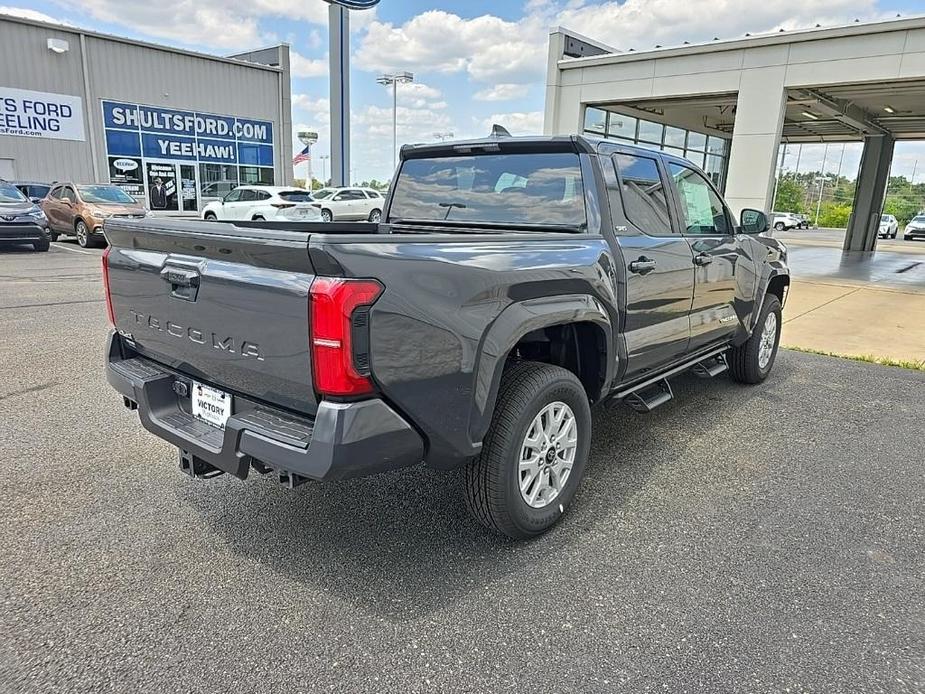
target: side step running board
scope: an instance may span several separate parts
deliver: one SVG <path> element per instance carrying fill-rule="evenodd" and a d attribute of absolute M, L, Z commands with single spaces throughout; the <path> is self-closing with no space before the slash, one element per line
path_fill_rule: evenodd
<path fill-rule="evenodd" d="M 643 389 L 632 393 L 623 400 L 627 405 L 636 411 L 642 413 L 647 413 L 664 404 L 673 399 L 673 392 L 669 383 L 665 378 Z"/>
<path fill-rule="evenodd" d="M 729 370 L 725 355 L 722 354 L 698 363 L 692 367 L 691 371 L 697 376 L 701 378 L 712 378 Z"/>

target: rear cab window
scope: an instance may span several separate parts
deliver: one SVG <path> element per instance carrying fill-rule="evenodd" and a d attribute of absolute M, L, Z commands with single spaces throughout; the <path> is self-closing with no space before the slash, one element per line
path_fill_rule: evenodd
<path fill-rule="evenodd" d="M 548 153 L 488 154 L 470 154 L 458 156 L 407 159 L 402 164 L 392 196 L 388 221 L 395 223 L 475 226 L 487 225 L 573 231 L 587 230 L 587 218 L 579 155 L 571 152 Z"/>

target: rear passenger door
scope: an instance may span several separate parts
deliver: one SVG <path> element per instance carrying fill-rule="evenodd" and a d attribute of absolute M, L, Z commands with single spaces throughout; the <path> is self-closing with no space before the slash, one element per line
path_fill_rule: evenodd
<path fill-rule="evenodd" d="M 632 379 L 683 356 L 687 349 L 690 335 L 689 315 L 694 283 L 694 266 L 690 246 L 674 224 L 666 174 L 657 155 L 648 156 L 635 150 L 621 150 L 609 157 L 616 179 L 616 188 L 611 191 L 611 205 L 616 235 L 623 261 L 623 281 L 622 294 L 626 297 L 624 335 L 627 357 L 624 379 Z"/>
<path fill-rule="evenodd" d="M 723 201 L 707 178 L 693 168 L 670 160 L 668 166 L 685 237 L 690 245 L 695 267 L 694 294 L 690 314 L 691 336 L 691 350 L 730 338 L 740 326 L 735 306 L 737 283 L 736 273 L 739 259 L 739 246 L 736 239 L 736 229 Z"/>

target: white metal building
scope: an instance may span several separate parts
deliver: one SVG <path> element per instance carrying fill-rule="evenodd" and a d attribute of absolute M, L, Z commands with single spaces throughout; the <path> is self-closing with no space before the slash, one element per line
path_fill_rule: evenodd
<path fill-rule="evenodd" d="M 162 211 L 196 213 L 207 200 L 220 196 L 239 183 L 292 183 L 291 101 L 288 46 L 283 45 L 228 57 L 217 57 L 0 14 L 0 178 L 38 181 L 73 180 L 79 183 L 112 182 L 145 201 L 157 177 L 168 194 L 157 196 Z"/>
<path fill-rule="evenodd" d="M 864 142 L 853 215 L 846 235 L 845 250 L 873 250 L 896 139 L 925 139 L 925 17 L 759 35 L 695 45 L 619 52 L 561 28 L 550 35 L 544 130 L 549 134 L 582 132 L 625 140 L 687 156 L 710 172 L 736 213 L 746 207 L 770 210 L 781 142 Z"/>

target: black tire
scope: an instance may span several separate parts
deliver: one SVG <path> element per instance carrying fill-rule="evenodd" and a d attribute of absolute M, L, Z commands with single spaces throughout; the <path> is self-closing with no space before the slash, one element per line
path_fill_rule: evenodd
<path fill-rule="evenodd" d="M 785 229 L 785 225 L 781 222 L 778 222 L 774 224 L 774 229 L 778 231 L 782 231 Z"/>
<path fill-rule="evenodd" d="M 82 219 L 78 219 L 75 223 L 75 234 L 77 238 L 78 245 L 83 248 L 92 248 L 98 245 L 96 240 L 90 229 Z"/>
<path fill-rule="evenodd" d="M 253 217 L 252 221 L 266 221 L 265 217 L 261 216 L 262 215 L 258 215 Z"/>
<path fill-rule="evenodd" d="M 372 223 L 377 223 L 381 221 L 381 210 L 377 209 L 373 209 L 368 216 L 368 221 Z"/>
<path fill-rule="evenodd" d="M 204 216 L 204 220 L 209 221 L 217 221 L 217 217 L 215 213 L 213 212 L 207 212 Z"/>
<path fill-rule="evenodd" d="M 50 239 L 52 242 L 56 242 L 58 240 L 59 234 L 56 232 L 52 231 L 51 233 L 50 231 Z"/>
<path fill-rule="evenodd" d="M 37 252 L 45 252 L 49 251 L 50 247 L 50 241 L 46 239 L 47 240 L 36 241 L 32 243 L 33 249 Z"/>
<path fill-rule="evenodd" d="M 741 383 L 756 384 L 764 381 L 769 374 L 774 364 L 779 345 L 782 325 L 781 307 L 779 299 L 771 294 L 767 294 L 759 318 L 750 338 L 740 346 L 731 348 L 728 352 L 727 357 L 730 373 L 733 380 Z M 776 332 L 770 357 L 765 365 L 761 366 L 759 356 L 763 334 L 770 314 L 775 316 L 776 324 Z"/>
<path fill-rule="evenodd" d="M 516 362 L 506 370 L 502 378 L 490 428 L 484 440 L 480 454 L 465 466 L 465 502 L 472 515 L 486 527 L 515 539 L 524 539 L 536 536 L 548 530 L 559 520 L 569 506 L 583 477 L 590 448 L 591 420 L 589 403 L 584 388 L 574 374 L 560 367 L 536 362 Z M 534 508 L 521 496 L 519 466 L 522 447 L 533 420 L 548 404 L 563 401 L 572 411 L 577 429 L 577 447 L 571 471 L 558 495 L 542 508 Z"/>
<path fill-rule="evenodd" d="M 327 222 L 333 222 L 333 216 L 332 212 L 328 209 L 322 209 L 321 213 L 322 217 L 322 221 Z"/>

